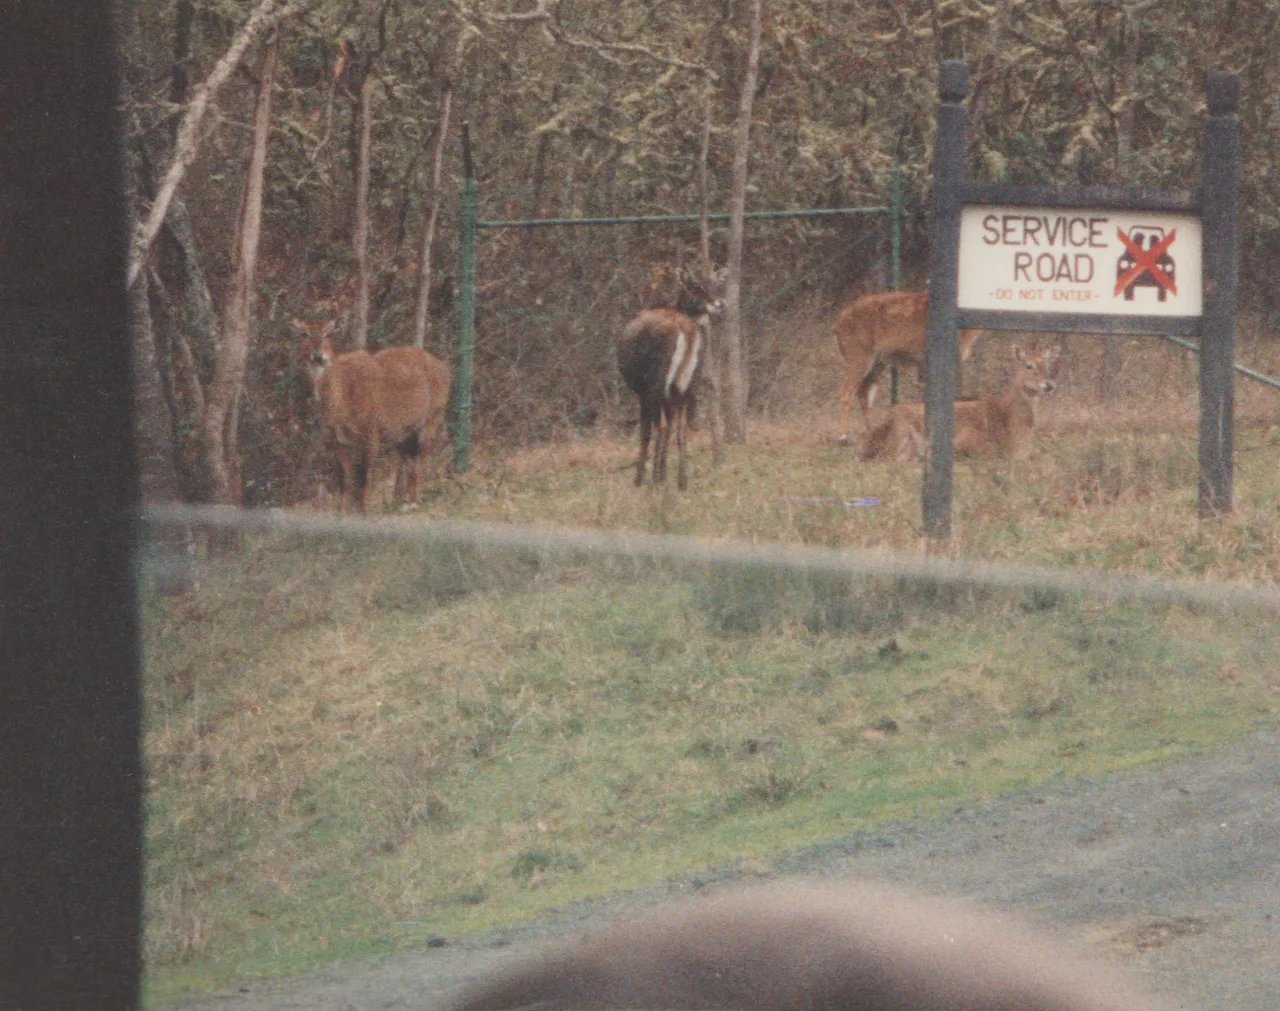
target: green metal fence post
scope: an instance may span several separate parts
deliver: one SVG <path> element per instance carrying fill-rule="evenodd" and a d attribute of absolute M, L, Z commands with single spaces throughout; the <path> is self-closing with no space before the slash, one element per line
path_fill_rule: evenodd
<path fill-rule="evenodd" d="M 903 193 L 901 175 L 901 147 L 907 124 L 905 116 L 899 130 L 895 145 L 891 173 L 890 209 L 891 287 L 897 291 L 901 285 L 901 233 L 903 210 Z"/>
<path fill-rule="evenodd" d="M 471 434 L 471 402 L 475 340 L 475 297 L 478 202 L 477 184 L 474 176 L 469 139 L 469 123 L 463 122 L 462 129 L 464 179 L 460 202 L 460 251 L 459 262 L 461 302 L 455 351 L 455 375 L 450 426 L 454 444 L 454 470 L 460 472 L 468 469 Z"/>

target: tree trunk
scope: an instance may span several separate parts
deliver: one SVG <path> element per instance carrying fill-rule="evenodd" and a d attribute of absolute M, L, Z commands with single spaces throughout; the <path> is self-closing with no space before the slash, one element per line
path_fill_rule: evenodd
<path fill-rule="evenodd" d="M 979 142 L 986 110 L 990 100 L 991 91 L 999 79 L 1003 61 L 1003 52 L 1012 22 L 1012 10 L 1013 0 L 997 0 L 994 14 L 989 27 L 987 43 L 979 64 L 979 70 L 969 107 L 967 130 L 968 143 L 970 147 Z"/>
<path fill-rule="evenodd" d="M 171 405 L 159 365 L 145 274 L 141 282 L 128 293 L 128 318 L 132 363 L 133 391 L 135 403 L 135 435 L 137 443 L 141 499 L 143 503 L 178 500 L 180 496 L 176 469 L 175 434 Z M 124 144 L 123 179 L 129 226 L 137 224 L 143 187 L 152 184 L 140 138 L 136 136 Z M 133 92 L 141 63 L 136 48 L 141 38 L 134 11 L 133 20 L 126 28 L 125 66 L 128 74 L 127 90 Z M 186 39 L 182 37 L 180 24 L 178 51 L 189 48 L 189 24 Z"/>
<path fill-rule="evenodd" d="M 414 319 L 413 342 L 416 347 L 424 347 L 428 325 L 432 278 L 432 266 L 435 238 L 442 195 L 441 185 L 444 149 L 449 130 L 453 87 L 451 79 L 443 85 L 440 98 L 440 114 L 436 132 L 433 154 L 430 187 L 427 197 L 429 208 L 425 225 L 419 269 L 418 288 Z"/>
<path fill-rule="evenodd" d="M 200 457 L 199 433 L 204 411 L 203 387 L 192 352 L 179 323 L 163 281 L 155 267 L 151 265 L 135 287 L 146 292 L 159 379 L 172 424 L 173 456 L 181 501 L 203 501 L 208 497 L 203 493 L 204 476 L 197 465 Z"/>
<path fill-rule="evenodd" d="M 139 467 L 143 503 L 170 502 L 180 500 L 173 435 L 174 428 L 170 411 L 170 398 L 166 396 L 157 360 L 155 339 L 149 305 L 146 276 L 130 292 L 129 303 Z"/>
<path fill-rule="evenodd" d="M 368 209 L 370 174 L 372 105 L 372 79 L 367 68 L 359 90 L 357 107 L 358 139 L 356 180 L 352 245 L 357 273 L 355 300 L 350 337 L 352 347 L 366 348 L 369 310 L 369 287 L 368 244 L 369 224 Z"/>
<path fill-rule="evenodd" d="M 1116 119 L 1116 140 L 1115 173 L 1117 183 L 1124 185 L 1129 176 L 1130 163 L 1132 159 L 1136 106 L 1137 71 L 1141 47 L 1141 29 L 1140 16 L 1151 4 L 1150 0 L 1142 0 L 1121 9 L 1121 54 L 1116 103 L 1120 106 Z"/>
<path fill-rule="evenodd" d="M 725 340 L 725 435 L 728 442 L 743 443 L 746 436 L 746 410 L 748 386 L 743 349 L 741 302 L 741 273 L 744 231 L 745 197 L 752 112 L 758 77 L 761 32 L 762 0 L 752 0 L 747 65 L 742 86 L 735 136 L 730 203 L 725 323 L 723 329 Z"/>
<path fill-rule="evenodd" d="M 152 258 L 129 294 L 130 325 L 137 406 L 141 489 L 144 502 L 188 501 L 202 485 L 202 478 L 193 475 L 189 463 L 199 459 L 198 440 L 191 437 L 198 432 L 203 409 L 203 388 L 182 326 L 194 327 L 212 347 L 216 318 L 183 203 L 176 195 L 170 206 L 163 254 Z M 131 229 L 137 229 L 139 210 L 155 191 L 154 163 L 137 116 L 131 118 L 132 132 L 126 143 L 125 176 Z M 189 51 L 190 23 L 184 24 L 180 7 L 171 97 L 180 93 L 179 72 Z M 176 271 L 183 293 L 183 310 L 175 311 L 157 266 L 161 263 Z M 144 64 L 135 58 L 128 63 L 132 74 Z M 140 32 L 134 24 L 129 38 L 136 43 Z M 167 542 L 173 539 L 163 533 L 159 540 Z M 174 544 L 189 540 L 183 535 Z"/>
<path fill-rule="evenodd" d="M 708 76 L 704 81 L 703 121 L 699 165 L 700 224 L 700 257 L 703 276 L 709 278 L 712 264 L 710 242 L 709 207 L 709 154 L 712 120 L 712 102 L 713 90 Z M 720 364 L 720 348 L 714 338 L 717 327 L 715 323 L 710 323 L 707 334 L 708 346 L 704 353 L 705 368 L 709 390 L 709 414 L 712 443 L 712 462 L 715 467 L 723 462 L 724 423 L 723 386 Z"/>
<path fill-rule="evenodd" d="M 244 182 L 233 261 L 233 274 L 224 305 L 221 347 L 201 426 L 201 446 L 210 502 L 240 506 L 242 487 L 238 449 L 233 438 L 237 429 L 237 411 L 246 368 L 251 330 L 252 296 L 261 225 L 264 172 L 270 124 L 273 83 L 279 44 L 278 37 L 273 37 L 265 44 L 260 71 L 252 137 Z"/>

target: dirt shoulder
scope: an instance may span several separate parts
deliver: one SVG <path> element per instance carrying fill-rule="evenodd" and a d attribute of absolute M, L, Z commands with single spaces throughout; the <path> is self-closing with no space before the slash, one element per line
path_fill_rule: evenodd
<path fill-rule="evenodd" d="M 889 881 L 972 900 L 994 910 L 1016 912 L 1129 967 L 1176 1008 L 1190 1010 L 1273 1011 L 1280 1006 L 1280 732 L 1272 728 L 1193 760 L 1021 793 L 982 805 L 963 805 L 945 817 L 907 823 L 875 833 L 860 833 L 774 861 L 773 876 L 835 876 Z M 529 924 L 437 948 L 337 968 L 326 973 L 277 982 L 251 982 L 241 989 L 174 1006 L 172 1011 L 260 1011 L 303 1007 L 320 1011 L 437 1009 L 460 985 L 545 938 L 576 929 L 598 914 L 700 888 L 734 887 L 743 877 L 725 873 L 568 908 Z"/>

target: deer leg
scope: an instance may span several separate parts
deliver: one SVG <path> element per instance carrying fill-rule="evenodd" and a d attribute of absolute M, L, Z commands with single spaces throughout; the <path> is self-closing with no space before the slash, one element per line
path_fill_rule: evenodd
<path fill-rule="evenodd" d="M 878 381 L 887 366 L 884 360 L 877 354 L 872 359 L 857 387 L 857 397 L 864 415 L 869 411 L 873 404 L 878 387 Z"/>
<path fill-rule="evenodd" d="M 425 459 L 426 441 L 421 431 L 413 431 L 396 443 L 397 463 L 393 500 L 396 505 L 406 505 L 413 508 L 418 504 L 420 480 Z"/>
<path fill-rule="evenodd" d="M 906 461 L 923 458 L 926 454 L 923 432 L 916 428 L 914 424 L 908 424 L 902 438 L 897 454 L 897 460 Z"/>
<path fill-rule="evenodd" d="M 425 479 L 429 463 L 434 455 L 448 443 L 448 432 L 445 426 L 445 409 L 442 407 L 430 415 L 420 435 L 419 464 L 417 473 L 419 484 Z M 415 495 L 414 502 L 419 501 Z M 445 429 L 443 436 L 441 429 Z"/>
<path fill-rule="evenodd" d="M 356 469 L 356 498 L 358 510 L 364 514 L 367 510 L 368 491 L 372 478 L 380 439 L 379 434 L 375 433 L 366 439 L 362 449 L 359 453 L 359 458 Z"/>
<path fill-rule="evenodd" d="M 678 488 L 682 490 L 687 489 L 688 483 L 686 465 L 686 436 L 688 420 L 688 402 L 685 397 L 681 397 L 674 409 L 674 421 L 678 455 L 678 471 L 677 480 Z"/>
<path fill-rule="evenodd" d="M 658 429 L 655 440 L 654 461 L 654 483 L 665 483 L 667 456 L 671 427 L 670 404 L 666 400 L 659 405 L 658 416 Z"/>
<path fill-rule="evenodd" d="M 429 442 L 424 431 L 417 431 L 411 437 L 412 446 L 406 447 L 412 450 L 402 461 L 402 465 L 406 472 L 403 503 L 412 508 L 419 505 L 421 481 L 425 468 Z"/>
<path fill-rule="evenodd" d="M 840 391 L 839 440 L 842 444 L 846 444 L 850 441 L 852 425 L 852 413 L 854 394 L 857 383 L 856 373 L 851 369 Z"/>
<path fill-rule="evenodd" d="M 408 457 L 397 447 L 396 466 L 393 489 L 393 504 L 398 505 L 402 502 L 407 479 L 406 472 Z"/>
<path fill-rule="evenodd" d="M 842 444 L 847 443 L 852 435 L 852 414 L 855 391 L 861 397 L 859 386 L 860 378 L 866 375 L 875 360 L 875 353 L 858 343 L 853 342 L 851 346 L 840 345 L 840 351 L 846 362 L 848 374 L 840 392 L 840 440 Z"/>
<path fill-rule="evenodd" d="M 339 444 L 333 447 L 340 466 L 341 476 L 341 510 L 345 512 L 351 510 L 353 502 L 353 494 L 356 475 L 356 451 L 351 447 Z"/>
<path fill-rule="evenodd" d="M 640 449 L 636 467 L 635 486 L 640 487 L 643 483 L 646 461 L 648 455 L 652 429 L 652 414 L 651 407 L 643 398 L 641 402 L 640 437 Z"/>

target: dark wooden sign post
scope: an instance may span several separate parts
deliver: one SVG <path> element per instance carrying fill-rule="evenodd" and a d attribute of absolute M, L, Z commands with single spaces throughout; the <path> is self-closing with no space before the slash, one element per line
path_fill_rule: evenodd
<path fill-rule="evenodd" d="M 1236 220 L 1240 146 L 1238 74 L 1214 71 L 1205 79 L 1208 110 L 1201 188 L 1194 193 L 1123 187 L 1054 187 L 1001 183 L 970 183 L 965 178 L 967 68 L 962 61 L 946 61 L 940 68 L 934 171 L 924 411 L 928 436 L 922 495 L 924 529 L 932 540 L 950 536 L 953 487 L 954 402 L 957 391 L 957 328 L 1116 334 L 1192 335 L 1200 338 L 1199 511 L 1206 518 L 1232 510 L 1233 361 L 1238 257 Z"/>

